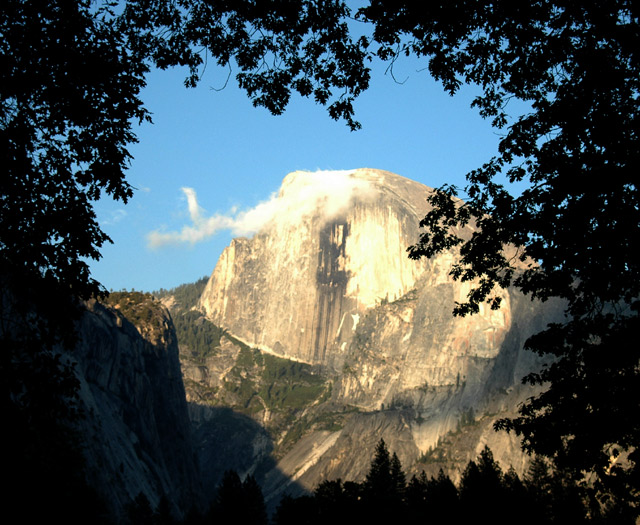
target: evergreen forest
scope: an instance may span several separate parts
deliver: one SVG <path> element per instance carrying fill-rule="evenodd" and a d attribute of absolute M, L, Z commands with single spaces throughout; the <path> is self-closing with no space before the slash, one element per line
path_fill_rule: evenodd
<path fill-rule="evenodd" d="M 217 524 L 270 525 L 304 525 L 369 523 L 460 524 L 473 522 L 535 524 L 632 524 L 635 520 L 616 509 L 590 508 L 581 487 L 567 475 L 554 470 L 547 460 L 539 456 L 533 458 L 526 473 L 521 478 L 512 467 L 505 472 L 495 460 L 490 449 L 486 446 L 475 460 L 469 461 L 457 484 L 441 470 L 438 475 L 429 477 L 423 472 L 408 478 L 396 453 L 391 454 L 382 438 L 376 446 L 365 481 L 324 480 L 312 493 L 298 497 L 284 496 L 270 516 L 259 485 L 251 474 L 242 479 L 234 470 L 225 472 L 211 505 L 204 513 L 193 509 L 182 522 L 174 519 L 164 498 L 155 510 L 142 494 L 129 505 L 127 516 L 130 524 L 171 524 L 200 525 Z"/>

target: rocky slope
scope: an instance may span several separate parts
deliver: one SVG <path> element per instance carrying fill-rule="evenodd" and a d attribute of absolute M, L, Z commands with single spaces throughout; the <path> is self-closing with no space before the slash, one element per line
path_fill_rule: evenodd
<path fill-rule="evenodd" d="M 285 177 L 279 197 L 282 210 L 252 238 L 235 239 L 223 253 L 202 294 L 198 306 L 210 322 L 226 331 L 216 354 L 196 362 L 183 355 L 183 371 L 188 381 L 187 394 L 194 403 L 228 407 L 260 424 L 271 442 L 267 448 L 254 445 L 256 452 L 243 468 L 263 471 L 262 480 L 268 497 L 311 487 L 326 478 L 361 479 L 369 464 L 375 444 L 381 436 L 409 470 L 443 465 L 455 479 L 458 470 L 488 443 L 499 461 L 522 472 L 524 461 L 515 438 L 490 430 L 496 416 L 512 413 L 520 400 L 532 393 L 520 385 L 521 376 L 542 364 L 521 347 L 528 336 L 562 314 L 560 305 L 535 303 L 513 291 L 502 291 L 502 309 L 495 311 L 485 308 L 472 317 L 453 318 L 453 302 L 464 300 L 471 284 L 454 282 L 448 274 L 457 254 L 448 252 L 428 261 L 410 261 L 405 248 L 417 240 L 419 222 L 426 212 L 427 187 L 389 172 L 365 169 L 326 175 L 337 191 L 316 194 L 306 190 L 322 182 L 323 174 L 294 173 Z M 275 411 L 259 361 L 269 355 L 308 365 L 323 379 L 322 390 L 295 406 L 283 405 Z M 454 441 L 466 450 L 446 449 Z M 256 433 L 256 443 L 264 442 L 265 435 Z M 266 456 L 278 464 L 269 467 Z M 472 235 L 470 226 L 460 234 Z M 245 358 L 251 346 L 252 361 Z"/>
<path fill-rule="evenodd" d="M 91 301 L 79 324 L 80 341 L 73 355 L 81 384 L 80 399 L 87 415 L 81 424 L 91 483 L 108 503 L 113 516 L 122 516 L 126 505 L 142 493 L 154 508 L 165 495 L 175 516 L 180 516 L 199 502 L 201 495 L 200 479 L 192 443 L 191 431 L 180 368 L 177 342 L 171 319 L 166 309 L 147 295 L 113 293 L 109 300 L 111 307 Z"/>

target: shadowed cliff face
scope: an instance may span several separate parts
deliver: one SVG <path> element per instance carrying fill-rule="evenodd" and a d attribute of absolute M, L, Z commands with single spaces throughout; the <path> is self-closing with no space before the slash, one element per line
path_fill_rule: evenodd
<path fill-rule="evenodd" d="M 92 301 L 78 326 L 80 341 L 72 356 L 78 363 L 76 370 L 81 382 L 80 399 L 88 416 L 82 420 L 81 429 L 84 440 L 91 484 L 107 500 L 114 517 L 121 517 L 125 506 L 142 492 L 155 508 L 162 496 L 166 496 L 176 516 L 180 516 L 193 506 L 200 503 L 201 495 L 200 478 L 191 441 L 191 429 L 180 368 L 177 342 L 171 319 L 167 310 L 148 296 L 141 294 L 130 300 L 129 294 L 112 294 L 112 298 L 121 295 L 123 301 L 113 309 Z"/>

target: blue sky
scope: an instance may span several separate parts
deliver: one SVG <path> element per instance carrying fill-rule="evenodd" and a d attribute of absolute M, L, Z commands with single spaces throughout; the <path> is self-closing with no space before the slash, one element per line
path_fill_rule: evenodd
<path fill-rule="evenodd" d="M 109 290 L 131 289 L 151 291 L 193 281 L 212 272 L 219 256 L 232 237 L 231 231 L 224 230 L 197 243 L 174 243 L 154 247 L 149 242 L 151 232 L 177 232 L 190 223 L 187 196 L 181 188 L 192 188 L 202 213 L 227 215 L 250 209 L 268 199 L 288 173 L 298 170 L 343 170 L 363 167 L 385 169 L 433 187 L 448 183 L 464 186 L 464 174 L 489 159 L 495 152 L 499 138 L 496 131 L 470 107 L 474 90 L 466 88 L 453 98 L 428 76 L 422 63 L 413 60 L 396 63 L 393 76 L 385 73 L 386 65 L 374 65 L 371 86 L 355 103 L 356 116 L 364 128 L 352 133 L 343 122 L 332 121 L 324 108 L 307 99 L 294 98 L 283 116 L 273 116 L 262 108 L 254 108 L 246 95 L 231 82 L 224 88 L 227 72 L 209 68 L 197 89 L 183 87 L 184 72 L 179 70 L 153 72 L 141 97 L 153 115 L 154 123 L 141 125 L 136 131 L 140 142 L 129 149 L 134 157 L 127 177 L 137 191 L 127 205 L 104 198 L 96 206 L 99 223 L 115 243 L 102 248 L 102 260 L 91 263 L 92 275 Z"/>

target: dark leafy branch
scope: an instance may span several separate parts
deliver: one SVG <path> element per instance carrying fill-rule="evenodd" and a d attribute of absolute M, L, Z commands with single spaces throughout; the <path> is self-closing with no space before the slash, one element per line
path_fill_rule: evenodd
<path fill-rule="evenodd" d="M 369 70 L 365 65 L 366 39 L 351 40 L 347 21 L 351 13 L 346 4 L 340 1 L 311 2 L 307 0 L 262 2 L 240 1 L 230 3 L 195 0 L 167 1 L 132 0 L 126 3 L 125 12 L 119 23 L 137 53 L 162 68 L 178 65 L 187 66 L 190 72 L 184 84 L 192 87 L 201 79 L 203 63 L 210 58 L 221 66 L 233 66 L 239 86 L 245 90 L 255 106 L 263 106 L 276 116 L 284 111 L 294 91 L 304 97 L 311 97 L 318 103 L 327 106 L 330 116 L 335 119 L 344 119 L 353 131 L 361 126 L 354 118 L 353 100 L 368 87 Z"/>

